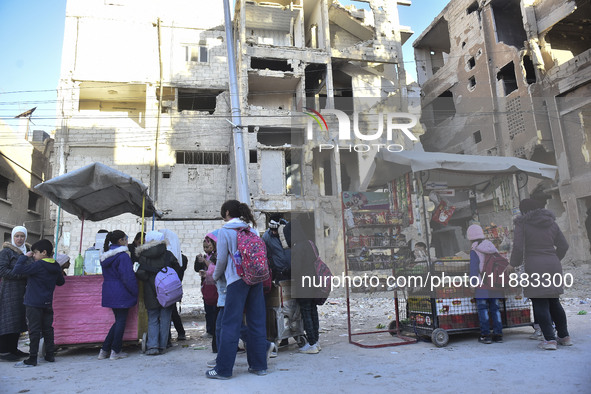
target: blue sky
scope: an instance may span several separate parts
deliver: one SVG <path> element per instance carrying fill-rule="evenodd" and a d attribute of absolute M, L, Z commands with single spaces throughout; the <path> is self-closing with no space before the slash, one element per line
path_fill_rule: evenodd
<path fill-rule="evenodd" d="M 17 122 L 13 117 L 34 107 L 38 107 L 32 118 L 34 124 L 31 129 L 40 129 L 50 132 L 55 126 L 57 94 L 56 90 L 59 80 L 62 47 L 65 17 L 66 0 L 0 0 L 0 37 L 2 37 L 2 54 L 0 58 L 0 118 L 15 129 Z M 399 6 L 400 24 L 410 26 L 415 33 L 403 47 L 403 55 L 407 72 L 414 77 L 416 73 L 413 58 L 412 43 L 446 5 L 449 0 L 413 0 L 411 7 Z M 341 0 L 342 4 L 354 3 L 359 8 L 368 8 L 364 2 Z"/>

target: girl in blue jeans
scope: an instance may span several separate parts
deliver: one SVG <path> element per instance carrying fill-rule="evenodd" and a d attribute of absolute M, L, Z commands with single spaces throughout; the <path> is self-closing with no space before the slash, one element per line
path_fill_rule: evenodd
<path fill-rule="evenodd" d="M 225 277 L 227 285 L 224 310 L 221 319 L 221 331 L 218 343 L 218 352 L 215 368 L 206 371 L 206 377 L 214 379 L 228 379 L 232 376 L 238 345 L 243 314 L 245 312 L 247 331 L 246 335 L 248 345 L 247 350 L 248 372 L 258 375 L 265 375 L 267 368 L 266 316 L 265 303 L 262 283 L 251 285 L 246 284 L 237 273 L 231 256 L 237 249 L 237 229 L 247 227 L 251 224 L 256 227 L 256 222 L 249 207 L 245 204 L 235 200 L 228 200 L 221 206 L 221 215 L 226 223 L 218 234 L 217 253 L 217 263 L 213 276 L 214 280 L 218 281 Z M 253 228 L 249 230 L 256 234 Z"/>
<path fill-rule="evenodd" d="M 103 359 L 107 358 L 116 359 L 127 357 L 121 350 L 128 312 L 130 308 L 137 304 L 138 292 L 137 280 L 133 271 L 133 264 L 128 251 L 128 236 L 122 231 L 116 230 L 107 234 L 103 248 L 104 252 L 100 257 L 103 277 L 102 294 L 102 306 L 112 308 L 115 320 L 102 345 L 98 358 Z"/>
<path fill-rule="evenodd" d="M 502 342 L 502 324 L 501 315 L 499 309 L 499 299 L 503 297 L 502 293 L 498 291 L 476 288 L 475 295 L 480 325 L 481 334 L 479 338 L 479 342 L 487 344 L 494 342 Z M 475 224 L 468 227 L 467 232 L 467 239 L 473 241 L 470 253 L 470 277 L 480 277 L 487 254 L 499 253 L 493 243 L 486 239 L 481 226 Z M 490 323 L 491 319 L 493 330 L 492 337 L 490 331 Z"/>
<path fill-rule="evenodd" d="M 175 306 L 175 304 L 168 307 L 162 307 L 157 298 L 155 283 L 156 274 L 165 267 L 169 267 L 173 269 L 178 273 L 182 270 L 174 254 L 167 249 L 167 244 L 164 238 L 164 234 L 157 231 L 149 231 L 146 236 L 146 244 L 136 248 L 136 253 L 139 260 L 139 265 L 136 276 L 144 282 L 144 301 L 148 314 L 148 334 L 146 355 L 158 355 L 164 353 L 167 346 L 170 329 L 172 310 Z"/>

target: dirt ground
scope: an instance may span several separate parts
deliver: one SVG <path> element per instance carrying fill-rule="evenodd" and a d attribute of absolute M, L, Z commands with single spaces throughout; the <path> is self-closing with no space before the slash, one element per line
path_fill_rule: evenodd
<path fill-rule="evenodd" d="M 0 393 L 53 393 L 57 392 L 80 393 L 157 393 L 164 392 L 187 393 L 198 391 L 213 393 L 231 392 L 264 393 L 268 392 L 295 393 L 311 390 L 318 392 L 429 392 L 456 393 L 460 392 L 591 393 L 591 300 L 589 290 L 589 266 L 578 263 L 576 267 L 565 267 L 565 271 L 575 273 L 576 285 L 567 291 L 562 300 L 567 314 L 570 333 L 574 343 L 573 347 L 561 347 L 556 351 L 544 351 L 537 348 L 537 341 L 527 339 L 533 330 L 529 326 L 504 330 L 504 343 L 485 345 L 477 342 L 477 333 L 451 335 L 448 346 L 439 348 L 425 341 L 397 346 L 366 349 L 348 343 L 346 299 L 330 298 L 328 303 L 319 308 L 320 314 L 322 351 L 317 355 L 298 354 L 295 341 L 280 349 L 278 357 L 270 360 L 267 376 L 260 377 L 247 373 L 246 355 L 238 355 L 232 379 L 225 381 L 205 379 L 206 361 L 216 358 L 210 349 L 210 340 L 201 338 L 204 328 L 200 296 L 188 294 L 184 301 L 183 318 L 189 340 L 176 342 L 165 355 L 152 357 L 142 354 L 138 345 L 127 346 L 129 358 L 115 361 L 97 360 L 98 346 L 71 347 L 59 352 L 54 363 L 41 363 L 35 368 L 16 369 L 10 362 L 0 362 Z M 394 318 L 393 300 L 382 295 L 360 296 L 350 304 L 354 333 L 374 331 L 380 325 L 388 325 Z M 394 342 L 388 334 L 369 334 L 354 336 L 364 344 Z M 24 339 L 20 348 L 28 350 Z"/>

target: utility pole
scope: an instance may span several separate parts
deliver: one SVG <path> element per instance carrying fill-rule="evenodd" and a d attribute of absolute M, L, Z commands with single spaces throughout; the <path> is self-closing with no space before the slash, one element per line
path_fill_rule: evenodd
<path fill-rule="evenodd" d="M 250 197 L 248 187 L 248 174 L 247 170 L 243 128 L 241 125 L 241 116 L 237 77 L 236 73 L 233 28 L 231 21 L 229 0 L 224 0 L 224 14 L 225 20 L 226 42 L 228 56 L 229 78 L 229 82 L 232 118 L 233 134 L 234 159 L 237 193 L 237 199 L 242 202 L 250 206 Z"/>

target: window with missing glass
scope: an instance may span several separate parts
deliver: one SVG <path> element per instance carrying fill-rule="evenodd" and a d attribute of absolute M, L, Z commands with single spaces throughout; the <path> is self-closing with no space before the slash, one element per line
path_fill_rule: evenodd
<path fill-rule="evenodd" d="M 176 164 L 187 164 L 210 165 L 226 165 L 230 164 L 229 152 L 209 151 L 176 151 Z"/>
<path fill-rule="evenodd" d="M 28 210 L 37 212 L 38 211 L 38 207 L 40 196 L 35 193 L 31 191 L 29 191 L 28 208 Z"/>
<path fill-rule="evenodd" d="M 184 47 L 185 51 L 185 62 L 199 62 L 203 63 L 208 62 L 208 49 L 204 42 L 197 45 L 187 45 Z"/>
<path fill-rule="evenodd" d="M 1 175 L 0 176 L 0 199 L 8 200 L 8 189 L 10 181 L 9 179 Z"/>

